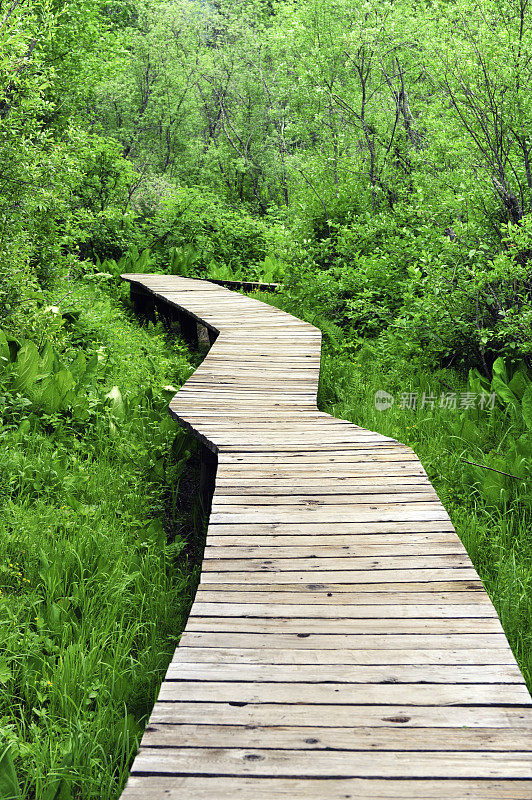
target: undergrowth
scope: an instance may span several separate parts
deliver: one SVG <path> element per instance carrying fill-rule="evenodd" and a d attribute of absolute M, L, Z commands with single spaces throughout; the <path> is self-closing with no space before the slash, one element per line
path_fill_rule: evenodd
<path fill-rule="evenodd" d="M 185 347 L 167 339 L 161 326 L 141 327 L 122 305 L 94 283 L 79 283 L 69 293 L 68 306 L 61 310 L 53 302 L 65 292 L 52 290 L 47 297 L 54 323 L 48 324 L 47 346 L 38 336 L 38 325 L 27 331 L 34 339 L 4 333 L 11 347 L 0 368 L 0 407 L 3 425 L 0 434 L 0 545 L 2 552 L 0 569 L 0 797 L 45 800 L 117 797 L 126 778 L 130 760 L 187 616 L 196 568 L 187 554 L 187 540 L 196 511 L 178 502 L 178 490 L 193 443 L 166 414 L 168 398 L 193 370 Z M 71 394 L 59 395 L 55 389 L 69 385 Z M 78 379 L 82 363 L 84 380 Z"/>

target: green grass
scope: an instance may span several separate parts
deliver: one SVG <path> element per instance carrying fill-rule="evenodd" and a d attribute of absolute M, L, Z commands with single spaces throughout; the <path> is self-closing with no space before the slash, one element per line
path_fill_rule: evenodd
<path fill-rule="evenodd" d="M 76 798 L 116 798 L 126 780 L 128 764 L 189 611 L 195 565 L 185 556 L 183 533 L 189 525 L 174 500 L 191 442 L 166 415 L 167 384 L 179 385 L 192 371 L 187 351 L 178 343 L 168 343 L 161 326 L 144 328 L 98 287 L 80 284 L 69 298 L 70 307 L 83 310 L 80 319 L 57 336 L 55 343 L 67 363 L 80 348 L 88 354 L 99 353 L 98 374 L 91 389 L 89 418 L 79 423 L 68 412 L 46 416 L 25 403 L 4 384 L 0 392 L 3 426 L 0 436 L 0 638 L 0 797 L 45 800 Z M 104 398 L 113 387 L 120 387 L 120 404 Z M 31 425 L 20 424 L 30 415 Z"/>

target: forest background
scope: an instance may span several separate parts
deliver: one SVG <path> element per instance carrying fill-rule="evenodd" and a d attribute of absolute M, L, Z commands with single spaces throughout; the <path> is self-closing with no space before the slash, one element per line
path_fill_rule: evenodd
<path fill-rule="evenodd" d="M 119 272 L 158 272 L 214 278 L 276 281 L 280 290 L 262 297 L 319 326 L 325 334 L 319 407 L 406 442 L 417 451 L 490 593 L 526 678 L 531 679 L 532 584 L 530 526 L 532 498 L 532 164 L 532 9 L 529 0 L 339 0 L 220 2 L 142 0 L 0 0 L 0 374 L 2 513 L 0 528 L 0 797 L 57 800 L 118 797 L 161 676 L 186 618 L 200 555 L 198 509 L 178 498 L 195 447 L 164 415 L 168 398 L 190 373 L 197 358 L 158 325 L 140 326 L 131 313 Z M 384 411 L 375 406 L 379 389 L 396 400 Z"/>

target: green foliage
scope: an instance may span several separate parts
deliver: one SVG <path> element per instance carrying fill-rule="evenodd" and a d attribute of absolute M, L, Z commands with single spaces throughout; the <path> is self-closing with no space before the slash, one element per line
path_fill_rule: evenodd
<path fill-rule="evenodd" d="M 79 351 L 69 368 L 63 366 L 58 354 L 49 342 L 40 353 L 34 342 L 29 340 L 22 343 L 10 370 L 4 367 L 3 382 L 4 387 L 15 392 L 27 408 L 41 411 L 45 414 L 52 414 L 70 409 L 76 419 L 82 420 L 87 417 L 89 406 L 87 389 L 94 379 L 98 364 L 98 355 L 94 355 L 87 361 L 83 352 Z M 2 331 L 0 335 L 0 346 L 4 342 L 4 349 L 7 348 L 7 340 Z"/>
<path fill-rule="evenodd" d="M 272 256 L 266 256 L 263 261 L 253 266 L 249 266 L 246 268 L 240 268 L 230 265 L 222 263 L 218 263 L 213 259 L 208 266 L 206 276 L 207 279 L 242 281 L 252 281 L 264 283 L 278 283 L 282 282 L 285 276 L 285 270 L 286 266 L 283 262 Z"/>
<path fill-rule="evenodd" d="M 28 295 L 68 274 L 78 274 L 80 256 L 119 255 L 127 249 L 131 233 L 127 214 L 132 188 L 139 179 L 135 167 L 125 159 L 119 145 L 108 136 L 100 136 L 94 125 L 87 125 L 87 108 L 91 103 L 95 86 L 114 66 L 117 43 L 98 4 L 83 0 L 68 2 L 9 3 L 3 11 L 0 34 L 0 321 L 7 319 L 11 327 L 24 327 Z"/>
<path fill-rule="evenodd" d="M 21 794 L 18 782 L 10 745 L 0 754 L 0 796 L 6 800 L 19 800 Z M 3 668 L 4 680 L 0 681 L 5 684 L 11 676 L 11 670 L 5 664 Z"/>
<path fill-rule="evenodd" d="M 172 247 L 169 252 L 170 258 L 169 270 L 171 275 L 179 275 L 185 277 L 193 275 L 194 267 L 201 261 L 201 255 L 191 243 L 178 247 Z"/>
<path fill-rule="evenodd" d="M 475 365 L 487 376 L 497 356 L 525 357 L 530 365 L 532 317 L 530 301 L 530 145 L 528 132 L 532 108 L 522 88 L 528 84 L 531 7 L 458 0 L 431 8 L 406 2 L 357 5 L 319 1 L 301 6 L 280 3 L 266 16 L 259 4 L 202 9 L 185 2 L 146 4 L 140 13 L 142 25 L 129 28 L 122 39 L 129 55 L 99 88 L 99 108 L 106 128 L 150 180 L 159 180 L 146 206 L 147 188 L 138 189 L 138 206 L 147 220 L 147 243 L 156 255 L 156 268 L 179 273 L 241 278 L 279 279 L 263 259 L 272 256 L 283 263 L 283 280 L 295 294 L 315 296 L 319 312 L 356 337 L 383 337 L 383 351 L 412 352 L 422 369 L 436 363 L 466 371 Z M 265 226 L 241 212 L 243 206 L 260 214 Z M 286 224 L 288 233 L 281 244 L 276 233 Z"/>
<path fill-rule="evenodd" d="M 480 414 L 470 410 L 462 414 L 455 424 L 455 432 L 464 435 L 464 429 L 469 441 L 475 441 L 483 450 L 483 463 L 488 469 L 470 465 L 467 476 L 472 486 L 478 490 L 487 504 L 506 509 L 511 502 L 521 503 L 532 509 L 532 420 L 530 416 L 530 406 L 532 402 L 532 376 L 524 363 L 512 367 L 499 357 L 493 365 L 493 376 L 490 383 L 475 370 L 469 373 L 469 387 L 474 393 L 493 397 L 504 416 L 505 437 L 501 442 L 496 441 L 496 430 L 501 424 L 500 415 L 494 410 L 490 434 L 481 438 L 478 427 Z"/>
<path fill-rule="evenodd" d="M 117 261 L 113 259 L 106 259 L 101 262 L 97 258 L 96 265 L 99 271 L 96 276 L 107 275 L 117 278 L 122 274 L 135 273 L 148 273 L 154 271 L 155 264 L 155 260 L 151 255 L 149 248 L 145 248 L 141 253 L 135 245 L 132 245 L 125 254 Z"/>
<path fill-rule="evenodd" d="M 137 183 L 139 175 L 133 165 L 124 158 L 119 143 L 111 139 L 93 136 L 84 141 L 78 133 L 77 154 L 82 170 L 79 179 L 72 187 L 73 195 L 71 199 L 78 228 L 71 238 L 71 245 L 79 250 L 79 257 L 92 259 L 119 258 L 131 246 L 137 246 L 138 234 L 134 227 L 132 214 L 129 205 L 132 187 Z"/>
<path fill-rule="evenodd" d="M 157 260 L 157 268 L 169 271 L 174 269 L 203 274 L 213 258 L 226 263 L 234 269 L 247 270 L 252 265 L 264 259 L 268 249 L 268 228 L 265 224 L 249 215 L 242 209 L 233 209 L 213 193 L 195 188 L 178 188 L 163 200 L 155 214 L 146 223 L 147 234 L 150 238 L 152 250 Z"/>
<path fill-rule="evenodd" d="M 183 533 L 190 525 L 178 501 L 180 481 L 191 451 L 191 442 L 165 414 L 169 383 L 181 384 L 191 370 L 185 349 L 179 344 L 167 345 L 161 327 L 140 328 L 91 280 L 73 287 L 69 299 L 73 309 L 48 313 L 55 325 L 54 342 L 45 344 L 0 333 L 0 484 L 0 548 L 0 629 L 3 643 L 0 668 L 0 796 L 18 798 L 118 797 L 160 680 L 184 622 L 190 601 L 189 579 L 194 569 L 188 564 Z"/>
<path fill-rule="evenodd" d="M 259 280 L 265 283 L 279 283 L 283 281 L 286 273 L 286 264 L 274 256 L 268 255 L 257 265 L 257 269 Z"/>

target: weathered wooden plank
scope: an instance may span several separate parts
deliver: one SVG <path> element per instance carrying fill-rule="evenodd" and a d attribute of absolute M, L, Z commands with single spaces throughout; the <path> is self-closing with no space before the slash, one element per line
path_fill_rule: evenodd
<path fill-rule="evenodd" d="M 477 665 L 482 668 L 492 665 L 515 665 L 515 659 L 508 646 L 483 648 L 482 640 L 478 643 L 470 642 L 470 647 L 455 650 L 451 647 L 423 649 L 419 647 L 388 649 L 384 649 L 375 642 L 372 647 L 353 649 L 341 647 L 335 649 L 301 648 L 288 647 L 273 649 L 265 649 L 259 645 L 255 647 L 240 647 L 231 640 L 227 645 L 211 646 L 207 643 L 203 646 L 193 642 L 189 645 L 185 640 L 175 652 L 172 663 L 273 664 L 322 666 L 326 672 L 328 665 L 345 665 L 356 666 L 363 665 L 392 667 L 396 665 L 411 665 L 416 667 L 425 665 L 462 666 Z"/>
<path fill-rule="evenodd" d="M 450 520 L 418 521 L 414 524 L 410 522 L 363 522 L 356 520 L 349 522 L 323 522 L 319 523 L 307 522 L 303 524 L 293 523 L 259 523 L 249 526 L 245 530 L 238 524 L 209 523 L 209 534 L 245 534 L 251 537 L 261 535 L 273 533 L 290 534 L 302 534 L 311 537 L 333 534 L 382 534 L 387 535 L 396 533 L 401 534 L 407 533 L 420 534 L 435 532 L 455 533 Z M 320 547 L 320 540 L 316 539 L 316 546 Z M 420 536 L 420 542 L 424 538 Z M 254 539 L 250 539 L 251 544 Z"/>
<path fill-rule="evenodd" d="M 438 568 L 387 569 L 359 570 L 341 570 L 320 571 L 316 570 L 271 572 L 272 571 L 240 572 L 229 571 L 217 572 L 206 570 L 202 573 L 201 584 L 230 584 L 251 585 L 298 584 L 311 585 L 312 583 L 367 584 L 396 583 L 399 587 L 402 582 L 408 583 L 425 581 L 434 585 L 439 581 L 447 583 L 453 580 L 460 582 L 478 580 L 478 575 L 472 567 Z"/>
<path fill-rule="evenodd" d="M 271 703 L 297 704 L 362 705 L 370 704 L 383 705 L 430 705 L 435 699 L 436 691 L 438 703 L 444 705 L 491 705 L 494 700 L 494 690 L 492 684 L 437 684 L 405 684 L 397 683 L 373 684 L 296 683 L 258 682 L 195 681 L 165 680 L 161 685 L 159 701 L 177 702 L 181 701 Z M 499 684 L 496 691 L 498 704 L 532 706 L 530 695 L 524 683 L 518 684 Z"/>
<path fill-rule="evenodd" d="M 270 601 L 245 603 L 217 601 L 205 602 L 200 594 L 196 599 L 190 618 L 203 617 L 234 617 L 240 619 L 244 617 L 257 617 L 263 619 L 276 619 L 290 617 L 324 619 L 329 621 L 337 619 L 345 619 L 362 620 L 369 623 L 368 628 L 372 627 L 370 620 L 404 620 L 408 619 L 427 620 L 429 625 L 438 620 L 445 626 L 445 620 L 456 620 L 460 618 L 476 620 L 470 624 L 484 626 L 484 622 L 476 622 L 481 618 L 499 621 L 494 608 L 490 603 L 466 604 L 427 604 L 423 605 L 407 604 L 386 604 L 382 603 L 371 605 L 347 604 L 335 605 L 310 603 L 305 604 L 273 602 L 274 598 Z"/>
<path fill-rule="evenodd" d="M 470 591 L 480 595 L 485 593 L 483 585 L 479 579 L 473 580 L 446 580 L 438 581 L 437 577 L 433 580 L 396 582 L 392 581 L 381 581 L 362 583 L 344 583 L 304 581 L 300 583 L 273 583 L 250 585 L 245 580 L 241 582 L 208 584 L 200 583 L 200 590 L 217 591 L 264 591 L 269 593 L 286 592 L 296 592 L 301 595 L 310 592 L 330 593 L 344 594 L 342 593 L 372 594 L 379 593 L 388 595 L 388 602 L 391 602 L 390 593 L 404 593 L 429 592 L 437 594 L 441 592 L 457 592 Z"/>
<path fill-rule="evenodd" d="M 268 777 L 275 775 L 290 777 L 296 776 L 335 777 L 339 776 L 385 778 L 445 778 L 451 775 L 455 778 L 485 778 L 532 779 L 532 763 L 529 753 L 518 751 L 507 753 L 454 752 L 445 754 L 438 752 L 417 752 L 415 760 L 410 753 L 382 751 L 378 753 L 352 752 L 292 751 L 244 748 L 186 748 L 140 748 L 131 773 L 182 774 L 202 774 L 225 775 L 244 774 Z"/>
<path fill-rule="evenodd" d="M 359 463 L 351 463 L 323 464 L 319 469 L 320 475 L 325 479 L 335 479 L 361 483 L 370 482 L 377 479 L 420 478 L 426 478 L 426 474 L 422 466 L 415 462 L 388 462 L 382 464 L 369 462 Z M 278 462 L 272 465 L 260 464 L 225 464 L 220 469 L 220 478 L 243 478 L 258 481 L 275 479 L 280 480 L 293 479 L 299 481 L 316 478 L 317 468 L 315 464 L 302 462 L 292 466 Z"/>
<path fill-rule="evenodd" d="M 344 556 L 373 558 L 388 557 L 398 558 L 404 556 L 413 556 L 417 554 L 421 557 L 444 556 L 449 554 L 465 556 L 467 550 L 455 539 L 449 542 L 420 543 L 417 549 L 415 545 L 405 545 L 400 542 L 392 544 L 376 544 L 370 545 L 348 544 L 344 541 L 335 545 L 329 545 L 323 544 L 320 548 L 320 557 L 338 559 Z M 233 554 L 235 559 L 268 558 L 293 560 L 299 558 L 316 558 L 316 546 L 301 544 L 281 545 L 273 541 L 263 541 L 259 544 L 255 545 L 242 546 L 231 542 L 212 544 L 209 538 L 208 546 L 205 548 L 204 559 L 230 559 Z"/>
<path fill-rule="evenodd" d="M 457 706 L 435 705 L 426 706 L 414 705 L 351 705 L 255 703 L 242 701 L 218 702 L 184 700 L 180 702 L 156 702 L 149 723 L 158 724 L 166 722 L 197 723 L 200 718 L 212 724 L 275 725 L 307 726 L 319 728 L 340 727 L 360 727 L 391 728 L 401 732 L 408 728 L 515 728 L 530 732 L 530 709 L 517 706 Z M 433 701 L 437 700 L 436 690 L 433 689 Z"/>
<path fill-rule="evenodd" d="M 333 665 L 329 666 L 313 664 L 292 665 L 232 663 L 228 661 L 214 663 L 173 661 L 168 668 L 166 680 L 246 681 L 328 683 L 421 683 L 426 684 L 453 683 L 510 683 L 523 683 L 523 677 L 516 665 L 501 666 L 487 665 L 461 666 L 456 664 L 450 665 L 373 665 L 369 666 L 353 665 Z"/>
<path fill-rule="evenodd" d="M 325 497 L 329 495 L 364 495 L 369 496 L 385 494 L 389 496 L 396 495 L 417 493 L 422 495 L 427 494 L 428 480 L 422 476 L 405 476 L 387 477 L 383 476 L 381 480 L 375 477 L 361 478 L 357 480 L 346 477 L 309 477 L 300 479 L 291 477 L 283 478 L 264 478 L 259 482 L 247 477 L 225 478 L 222 471 L 219 467 L 216 485 L 220 497 L 255 495 L 260 488 L 261 497 L 288 495 L 299 495 Z"/>
<path fill-rule="evenodd" d="M 471 779 L 459 781 L 455 779 L 435 780 L 404 780 L 354 779 L 270 778 L 183 776 L 131 776 L 123 800 L 147 800 L 153 797 L 163 797 L 169 800 L 256 800 L 350 800 L 411 800 L 416 797 L 425 800 L 530 800 L 531 788 L 529 781 Z"/>
<path fill-rule="evenodd" d="M 250 507 L 225 506 L 223 511 L 217 510 L 211 515 L 212 523 L 232 523 L 249 524 L 275 522 L 289 522 L 296 523 L 315 522 L 348 522 L 355 519 L 360 522 L 369 521 L 402 521 L 427 521 L 448 520 L 448 515 L 444 508 L 438 503 L 413 503 L 409 504 L 375 504 L 374 509 L 370 506 L 345 506 L 337 505 L 325 508 L 308 506 L 304 507 L 280 507 L 270 508 L 262 506 Z"/>
<path fill-rule="evenodd" d="M 412 492 L 376 493 L 378 492 L 366 493 L 361 489 L 356 493 L 321 494 L 311 493 L 306 494 L 299 491 L 293 491 L 282 493 L 249 495 L 245 493 L 227 493 L 222 487 L 218 487 L 214 505 L 215 508 L 223 511 L 224 506 L 256 506 L 260 505 L 269 506 L 280 506 L 291 505 L 304 506 L 357 505 L 370 506 L 374 504 L 411 504 L 431 502 L 439 502 L 435 492 L 422 491 Z"/>
<path fill-rule="evenodd" d="M 495 611 L 485 592 L 475 591 L 454 591 L 439 592 L 435 591 L 401 592 L 396 589 L 391 598 L 389 592 L 339 592 L 335 587 L 333 591 L 279 591 L 274 594 L 269 590 L 262 592 L 263 586 L 254 591 L 248 591 L 243 587 L 240 591 L 229 588 L 219 590 L 218 586 L 208 589 L 200 586 L 196 595 L 196 610 L 199 602 L 206 603 L 235 603 L 240 608 L 250 603 L 294 604 L 315 607 L 336 605 L 341 602 L 341 608 L 347 611 L 343 616 L 348 616 L 352 613 L 360 615 L 377 616 L 384 612 L 378 606 L 385 606 L 387 617 L 393 608 L 400 608 L 394 616 L 407 616 L 417 612 L 408 610 L 408 606 L 417 606 L 426 614 L 440 616 L 439 609 L 448 605 L 458 607 L 471 605 L 478 609 L 489 609 L 488 617 Z M 433 612 L 425 607 L 436 605 L 438 609 Z"/>
<path fill-rule="evenodd" d="M 144 745 L 150 747 L 219 747 L 221 741 L 232 748 L 264 748 L 289 751 L 293 750 L 392 751 L 424 751 L 439 752 L 474 751 L 479 750 L 483 752 L 513 750 L 530 753 L 532 749 L 532 732 L 520 729 L 488 728 L 465 729 L 449 728 L 404 728 L 399 732 L 391 728 L 351 727 L 321 728 L 318 739 L 314 727 L 223 725 L 197 724 L 173 724 L 164 723 L 151 725 L 144 739 Z"/>
<path fill-rule="evenodd" d="M 503 630 L 497 615 L 490 618 L 401 618 L 316 618 L 304 617 L 300 614 L 291 615 L 286 611 L 283 616 L 251 616 L 243 609 L 242 616 L 195 616 L 195 610 L 190 616 L 186 626 L 186 632 L 222 632 L 280 634 L 295 633 L 299 635 L 332 634 L 378 635 L 423 634 L 430 636 L 438 634 L 502 634 Z"/>
<path fill-rule="evenodd" d="M 186 630 L 182 636 L 181 641 L 188 646 L 254 648 L 266 647 L 272 649 L 310 649 L 315 650 L 361 648 L 388 650 L 416 648 L 423 650 L 448 648 L 454 650 L 476 648 L 487 649 L 491 647 L 499 649 L 506 645 L 506 639 L 503 633 L 464 633 L 432 634 L 428 633 L 412 634 L 403 633 L 363 634 L 350 633 L 342 634 L 327 634 L 311 633 L 305 630 L 302 623 L 300 634 L 290 632 L 282 633 L 216 632 L 195 632 Z"/>
<path fill-rule="evenodd" d="M 252 450 L 242 451 L 224 451 L 220 457 L 220 464 L 229 467 L 236 465 L 252 466 L 258 464 L 296 466 L 300 464 L 312 464 L 325 465 L 346 463 L 372 463 L 375 457 L 380 456 L 377 460 L 382 462 L 399 460 L 414 461 L 418 463 L 411 449 L 403 446 L 398 442 L 375 435 L 358 434 L 359 440 L 341 447 L 332 444 L 315 447 L 309 437 L 302 447 L 279 450 L 275 448 L 261 453 Z M 317 425 L 314 420 L 300 422 L 296 420 L 288 420 L 290 428 L 306 432 Z M 277 425 L 277 416 L 285 420 L 288 415 L 277 411 L 274 416 Z M 257 417 L 265 425 L 267 417 Z M 272 425 L 271 411 L 268 416 Z M 324 424 L 326 431 L 330 426 Z M 315 468 L 321 471 L 321 466 Z"/>
<path fill-rule="evenodd" d="M 446 553 L 464 553 L 463 545 L 457 539 L 446 534 L 437 534 L 432 537 L 419 535 L 420 541 L 417 545 L 405 535 L 398 537 L 392 534 L 389 538 L 385 535 L 369 537 L 331 534 L 320 543 L 320 554 L 328 557 L 345 555 L 382 556 L 393 556 L 414 555 L 418 546 L 421 555 L 442 555 Z M 308 539 L 304 534 L 286 537 L 279 535 L 247 537 L 240 535 L 219 536 L 215 534 L 209 534 L 204 558 L 228 557 L 234 547 L 241 557 L 254 557 L 260 554 L 287 557 L 298 555 L 308 556 L 316 553 L 316 545 L 307 545 Z"/>
<path fill-rule="evenodd" d="M 397 556 L 357 556 L 347 555 L 343 557 L 311 556 L 276 557 L 265 553 L 266 557 L 261 556 L 244 558 L 235 557 L 235 559 L 215 557 L 205 558 L 203 565 L 203 573 L 214 572 L 273 572 L 278 575 L 282 572 L 292 572 L 299 569 L 301 573 L 318 571 L 341 570 L 345 571 L 386 570 L 411 570 L 414 576 L 416 571 L 461 568 L 467 568 L 470 563 L 468 555 L 448 553 L 443 555 Z"/>

